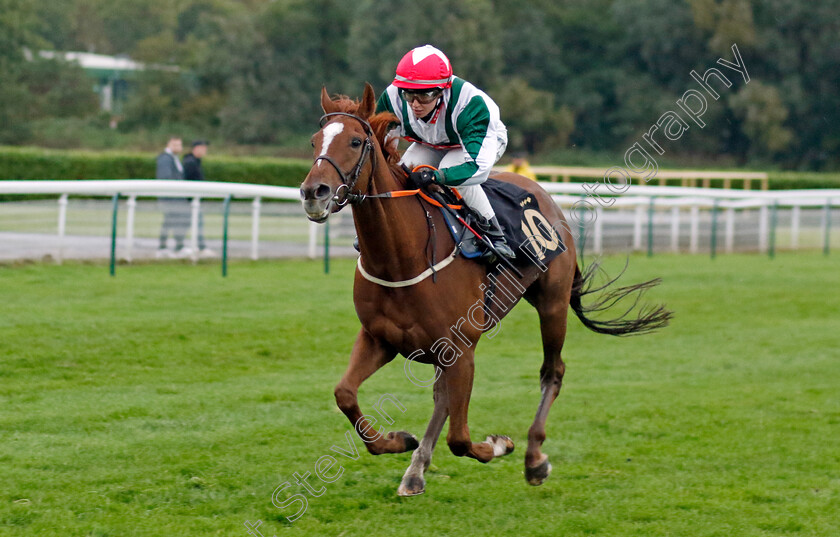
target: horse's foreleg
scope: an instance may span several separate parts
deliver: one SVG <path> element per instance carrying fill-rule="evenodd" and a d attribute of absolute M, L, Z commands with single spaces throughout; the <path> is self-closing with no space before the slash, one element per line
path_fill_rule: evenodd
<path fill-rule="evenodd" d="M 449 413 L 447 388 L 443 379 L 438 379 L 434 385 L 434 410 L 426 431 L 418 447 L 412 455 L 412 461 L 405 473 L 398 489 L 398 496 L 411 496 L 423 493 L 425 489 L 424 473 L 429 467 L 434 449 Z"/>
<path fill-rule="evenodd" d="M 484 442 L 477 443 L 471 441 L 468 425 L 468 410 L 474 375 L 474 356 L 469 350 L 459 357 L 444 373 L 442 378 L 446 380 L 446 385 L 449 396 L 450 424 L 447 438 L 447 442 L 453 454 L 457 456 L 467 456 L 485 463 L 496 457 L 511 453 L 515 446 L 509 437 L 500 435 L 488 436 Z"/>
<path fill-rule="evenodd" d="M 551 465 L 547 456 L 541 452 L 541 447 L 545 439 L 545 426 L 550 408 L 559 393 L 565 371 L 565 366 L 561 357 L 561 352 L 565 338 L 567 309 L 558 305 L 550 306 L 548 311 L 540 311 L 538 306 L 544 351 L 544 361 L 540 371 L 541 397 L 534 421 L 528 432 L 528 445 L 525 457 L 525 475 L 528 483 L 535 486 L 543 483 L 548 477 L 551 471 Z"/>
<path fill-rule="evenodd" d="M 408 432 L 403 431 L 384 434 L 375 427 L 361 411 L 357 401 L 358 387 L 371 375 L 394 358 L 397 353 L 373 338 L 362 329 L 358 335 L 352 351 L 348 367 L 335 389 L 335 397 L 338 406 L 351 422 L 371 454 L 398 453 L 413 450 L 418 444 L 416 438 Z"/>

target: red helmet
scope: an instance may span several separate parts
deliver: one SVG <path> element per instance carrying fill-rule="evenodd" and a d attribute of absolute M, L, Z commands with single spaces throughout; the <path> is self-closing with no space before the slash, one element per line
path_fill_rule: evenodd
<path fill-rule="evenodd" d="M 430 45 L 425 45 L 413 49 L 403 56 L 398 64 L 393 85 L 399 88 L 410 89 L 428 89 L 436 87 L 447 88 L 451 86 L 452 70 L 450 62 L 446 55 L 438 49 Z"/>

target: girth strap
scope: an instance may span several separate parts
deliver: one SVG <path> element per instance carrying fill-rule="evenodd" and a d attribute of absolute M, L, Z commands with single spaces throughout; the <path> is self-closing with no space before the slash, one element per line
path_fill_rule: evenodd
<path fill-rule="evenodd" d="M 459 250 L 457 244 L 452 253 L 440 262 L 429 268 L 414 278 L 394 282 L 381 279 L 371 275 L 364 269 L 361 260 L 361 255 L 358 259 L 357 266 L 362 276 L 367 280 L 371 282 L 385 287 L 394 288 L 400 288 L 414 285 L 426 279 L 434 273 L 444 268 L 452 262 L 457 257 Z"/>

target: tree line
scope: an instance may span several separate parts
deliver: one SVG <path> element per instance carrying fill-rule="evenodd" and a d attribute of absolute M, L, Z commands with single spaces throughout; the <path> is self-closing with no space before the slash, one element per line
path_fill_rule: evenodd
<path fill-rule="evenodd" d="M 97 116 L 97 100 L 79 67 L 24 54 L 36 50 L 81 51 L 127 56 L 146 63 L 179 66 L 179 73 L 148 70 L 139 76 L 121 114 L 119 128 L 125 132 L 168 124 L 188 125 L 240 144 L 279 144 L 312 132 L 319 114 L 318 93 L 323 84 L 332 92 L 359 95 L 366 80 L 380 91 L 391 81 L 397 61 L 409 48 L 430 42 L 448 53 L 456 73 L 489 92 L 499 104 L 510 133 L 510 149 L 539 153 L 565 147 L 618 153 L 635 141 L 695 83 L 689 72 L 704 73 L 719 58 L 732 59 L 731 46 L 736 43 L 751 77 L 749 84 L 737 83 L 709 105 L 703 129 L 692 129 L 668 151 L 715 160 L 724 156 L 740 164 L 757 163 L 800 169 L 837 169 L 840 164 L 840 44 L 840 0 L 577 0 L 524 0 L 515 3 L 498 0 L 466 0 L 448 5 L 432 0 L 355 1 L 323 0 L 0 0 L 0 143 L 23 143 L 30 122 L 45 118 Z"/>

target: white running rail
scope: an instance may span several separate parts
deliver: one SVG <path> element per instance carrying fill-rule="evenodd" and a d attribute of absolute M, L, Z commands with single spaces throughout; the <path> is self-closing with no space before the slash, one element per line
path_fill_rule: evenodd
<path fill-rule="evenodd" d="M 701 230 L 705 241 L 710 233 L 713 255 L 717 236 L 721 236 L 722 251 L 733 252 L 736 241 L 736 218 L 750 210 L 758 210 L 757 237 L 754 249 L 765 253 L 774 249 L 778 209 L 784 209 L 791 214 L 786 229 L 791 249 L 799 247 L 804 209 L 810 209 L 812 222 L 816 210 L 820 215 L 820 242 L 827 254 L 832 221 L 832 209 L 840 205 L 840 189 L 788 190 L 770 191 L 636 185 L 626 186 L 618 196 L 602 183 L 562 183 L 542 182 L 541 184 L 565 211 L 573 228 L 579 225 L 575 218 L 582 207 L 590 211 L 584 222 L 586 249 L 598 253 L 605 251 L 605 243 L 615 231 L 614 223 L 621 221 L 632 230 L 631 249 L 653 251 L 655 233 L 661 240 L 663 233 L 668 234 L 667 251 L 680 251 L 681 231 L 688 227 L 688 251 L 696 253 L 700 250 Z M 258 259 L 261 203 L 266 199 L 299 201 L 298 188 L 235 183 L 151 180 L 83 180 L 79 181 L 0 181 L 0 195 L 58 195 L 58 236 L 63 238 L 66 227 L 68 195 L 112 197 L 117 194 L 127 198 L 127 227 L 125 237 L 129 260 L 134 233 L 134 211 L 137 197 L 193 197 L 191 209 L 192 249 L 194 253 L 200 200 L 232 198 L 251 200 L 251 258 Z M 317 226 L 310 224 L 307 250 L 310 257 L 316 257 Z"/>

